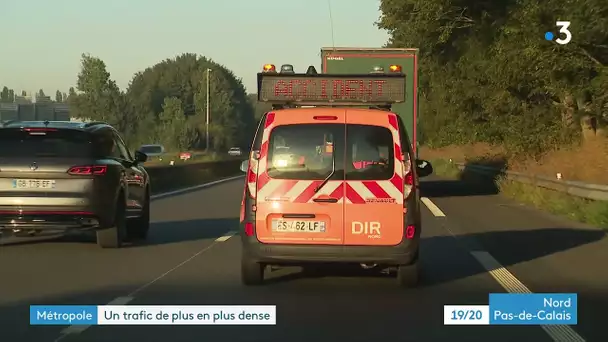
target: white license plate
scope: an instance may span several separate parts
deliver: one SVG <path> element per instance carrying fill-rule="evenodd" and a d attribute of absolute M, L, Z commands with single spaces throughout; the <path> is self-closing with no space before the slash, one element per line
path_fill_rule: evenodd
<path fill-rule="evenodd" d="M 322 221 L 316 221 L 294 220 L 273 219 L 272 222 L 272 230 L 276 232 L 309 232 L 318 233 L 326 231 L 326 223 Z"/>
<path fill-rule="evenodd" d="M 53 189 L 55 186 L 55 180 L 28 179 L 13 179 L 13 188 L 20 189 Z"/>

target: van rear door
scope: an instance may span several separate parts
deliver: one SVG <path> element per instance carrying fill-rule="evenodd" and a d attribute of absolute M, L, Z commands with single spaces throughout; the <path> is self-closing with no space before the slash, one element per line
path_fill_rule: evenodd
<path fill-rule="evenodd" d="M 257 165 L 256 204 L 256 236 L 260 242 L 270 244 L 312 244 L 343 245 L 344 186 L 344 155 L 345 109 L 331 109 L 321 112 L 316 108 L 311 109 L 290 109 L 268 114 L 264 130 L 259 161 Z"/>
<path fill-rule="evenodd" d="M 404 164 L 401 160 L 401 152 L 397 118 L 395 114 L 376 110 L 348 109 L 346 118 L 345 195 L 346 199 L 345 208 L 344 245 L 396 245 L 400 243 L 404 236 L 403 177 Z"/>

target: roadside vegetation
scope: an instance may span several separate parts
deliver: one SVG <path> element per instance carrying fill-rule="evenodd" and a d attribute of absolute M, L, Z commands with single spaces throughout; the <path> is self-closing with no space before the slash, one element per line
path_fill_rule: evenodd
<path fill-rule="evenodd" d="M 459 180 L 474 186 L 484 186 L 496 188 L 505 196 L 514 200 L 531 205 L 535 207 L 569 219 L 574 220 L 608 230 L 608 206 L 605 202 L 589 200 L 572 196 L 556 191 L 514 181 L 499 177 L 489 177 L 478 175 L 464 174 L 455 163 L 457 161 L 451 161 L 444 159 L 431 159 L 435 174 L 442 177 Z M 476 159 L 472 159 L 468 162 L 475 163 Z"/>
<path fill-rule="evenodd" d="M 122 91 L 111 77 L 103 60 L 87 54 L 82 54 L 81 69 L 76 78 L 76 88 L 70 88 L 67 94 L 56 91 L 54 102 L 68 103 L 70 110 L 70 115 L 77 118 L 108 122 L 121 132 L 130 148 L 134 149 L 144 144 L 162 144 L 167 150 L 174 151 L 196 150 L 225 151 L 234 146 L 248 147 L 255 129 L 254 104 L 250 100 L 240 79 L 224 66 L 202 56 L 186 53 L 171 59 L 166 59 L 135 74 L 126 90 Z M 211 69 L 209 80 L 210 146 L 205 146 L 205 136 L 207 97 L 207 69 Z M 4 87 L 0 93 L 0 102 L 11 103 L 16 99 L 14 90 Z M 36 98 L 43 97 L 44 93 L 41 89 Z"/>
<path fill-rule="evenodd" d="M 391 34 L 387 47 L 420 47 L 420 113 L 421 157 L 435 161 L 437 173 L 453 176 L 458 172 L 445 161 L 476 161 L 491 166 L 546 176 L 593 183 L 608 184 L 608 9 L 604 0 L 549 0 L 540 2 L 532 0 L 482 1 L 462 0 L 382 0 L 380 7 L 382 13 L 377 25 Z M 525 202 L 593 224 L 607 226 L 608 203 L 583 201 L 552 191 L 500 180 L 500 189 L 504 194 Z M 545 32 L 558 33 L 557 20 L 570 21 L 571 40 L 566 46 L 545 40 Z"/>

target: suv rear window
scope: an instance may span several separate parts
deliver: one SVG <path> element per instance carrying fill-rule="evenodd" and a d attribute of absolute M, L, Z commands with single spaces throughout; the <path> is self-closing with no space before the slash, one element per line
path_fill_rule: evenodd
<path fill-rule="evenodd" d="M 87 132 L 72 130 L 64 130 L 41 132 L 29 132 L 18 129 L 0 129 L 0 157 L 54 157 L 73 158 L 88 157 L 92 156 L 91 137 Z"/>
<path fill-rule="evenodd" d="M 344 160 L 343 156 L 344 124 L 299 124 L 279 126 L 271 130 L 268 153 L 268 164 L 267 169 L 269 176 L 273 178 L 311 180 L 323 180 L 332 173 L 332 158 L 335 158 L 336 169 L 333 178 L 342 179 L 344 174 Z"/>

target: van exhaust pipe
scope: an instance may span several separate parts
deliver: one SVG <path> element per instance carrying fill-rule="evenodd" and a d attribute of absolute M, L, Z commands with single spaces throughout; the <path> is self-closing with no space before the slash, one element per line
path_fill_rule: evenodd
<path fill-rule="evenodd" d="M 362 268 L 367 270 L 372 269 L 378 266 L 377 264 L 370 264 L 362 263 L 360 264 Z"/>

